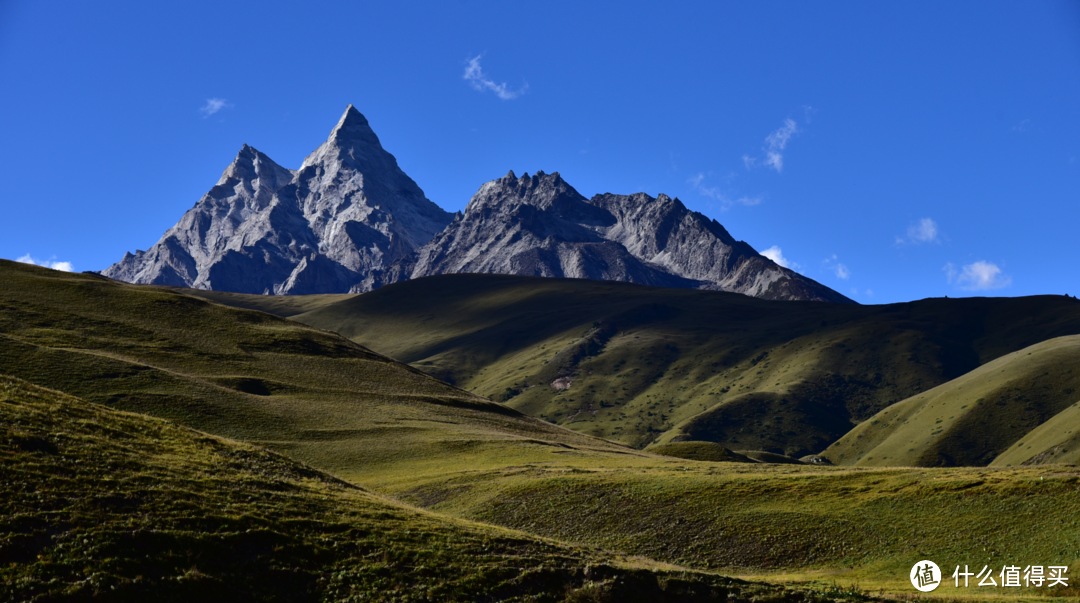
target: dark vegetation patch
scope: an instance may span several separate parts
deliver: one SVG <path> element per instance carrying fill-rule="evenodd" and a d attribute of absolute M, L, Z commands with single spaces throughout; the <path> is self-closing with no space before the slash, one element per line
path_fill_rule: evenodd
<path fill-rule="evenodd" d="M 799 457 L 820 452 L 850 429 L 852 425 L 845 412 L 814 401 L 808 401 L 779 393 L 749 393 L 727 401 L 708 411 L 698 415 L 683 426 L 682 430 L 690 439 L 715 442 L 735 450 L 760 450 L 793 457 Z"/>

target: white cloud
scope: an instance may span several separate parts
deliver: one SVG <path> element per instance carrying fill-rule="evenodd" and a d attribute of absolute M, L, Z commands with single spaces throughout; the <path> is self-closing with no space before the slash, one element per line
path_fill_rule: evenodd
<path fill-rule="evenodd" d="M 234 105 L 229 104 L 226 99 L 218 98 L 211 98 L 206 100 L 206 105 L 205 105 L 199 109 L 200 113 L 206 118 L 216 113 L 225 108 L 230 108 Z"/>
<path fill-rule="evenodd" d="M 782 172 L 783 166 L 783 152 L 792 136 L 800 131 L 794 120 L 787 118 L 779 129 L 767 136 L 763 148 L 764 156 L 762 163 L 778 172 Z M 757 164 L 759 158 L 743 154 L 742 159 L 745 167 L 748 171 Z"/>
<path fill-rule="evenodd" d="M 463 77 L 475 90 L 482 91 L 493 91 L 500 99 L 507 100 L 513 99 L 524 93 L 528 87 L 526 83 L 522 88 L 516 91 L 509 90 L 505 82 L 497 84 L 483 73 L 480 63 L 482 54 L 468 60 Z"/>
<path fill-rule="evenodd" d="M 1024 119 L 1016 125 L 1012 127 L 1012 130 L 1018 132 L 1026 132 L 1030 130 L 1031 120 L 1029 119 Z"/>
<path fill-rule="evenodd" d="M 778 172 L 781 172 L 783 167 L 783 157 L 781 152 L 785 149 L 789 139 L 798 131 L 796 124 L 793 119 L 787 118 L 783 126 L 766 138 L 766 164 L 774 169 Z"/>
<path fill-rule="evenodd" d="M 786 118 L 783 126 L 766 138 L 767 147 L 771 150 L 784 150 L 788 141 L 798 130 L 796 123 L 791 118 Z"/>
<path fill-rule="evenodd" d="M 781 153 L 775 152 L 767 152 L 766 155 L 765 164 L 778 172 L 782 172 L 783 166 L 783 157 Z"/>
<path fill-rule="evenodd" d="M 872 297 L 874 294 L 875 293 L 871 290 L 867 289 L 865 294 Z"/>
<path fill-rule="evenodd" d="M 975 291 L 997 289 L 1009 286 L 1012 280 L 1010 276 L 1004 274 L 998 266 L 992 263 L 984 261 L 977 261 L 971 264 L 965 265 L 958 271 L 952 263 L 948 263 L 942 268 L 946 273 L 947 283 L 954 284 L 964 290 Z"/>
<path fill-rule="evenodd" d="M 722 212 L 725 211 L 735 205 L 752 206 L 759 205 L 762 201 L 761 197 L 752 197 L 744 196 L 733 199 L 722 193 L 718 187 L 706 187 L 703 183 L 707 175 L 700 172 L 687 180 L 687 183 L 691 185 L 699 194 L 715 199 L 720 202 Z"/>
<path fill-rule="evenodd" d="M 838 279 L 847 280 L 850 276 L 850 271 L 845 264 L 839 262 L 837 254 L 834 254 L 830 257 L 825 259 L 823 263 L 825 264 L 826 268 L 833 272 Z"/>
<path fill-rule="evenodd" d="M 71 262 L 63 261 L 57 261 L 34 259 L 29 253 L 16 259 L 17 262 L 45 267 L 66 272 L 73 272 L 74 270 Z M 55 256 L 53 256 L 52 260 L 55 260 Z"/>
<path fill-rule="evenodd" d="M 907 233 L 910 241 L 914 243 L 918 243 L 939 242 L 939 233 L 938 226 L 935 221 L 930 218 L 923 218 L 916 223 L 909 226 Z"/>
<path fill-rule="evenodd" d="M 780 266 L 794 270 L 798 268 L 798 264 L 791 261 L 783 256 L 781 248 L 775 245 L 759 253 Z"/>

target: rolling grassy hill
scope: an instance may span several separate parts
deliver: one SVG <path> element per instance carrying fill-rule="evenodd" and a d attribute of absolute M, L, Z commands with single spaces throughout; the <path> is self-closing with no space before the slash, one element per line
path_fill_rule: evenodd
<path fill-rule="evenodd" d="M 653 455 L 533 419 L 440 382 L 328 332 L 253 311 L 232 308 L 158 288 L 123 285 L 88 275 L 71 275 L 34 267 L 0 262 L 0 371 L 112 406 L 157 415 L 201 430 L 258 443 L 368 489 L 464 521 L 480 521 L 559 540 L 551 545 L 582 551 L 608 550 L 600 558 L 638 556 L 641 564 L 671 563 L 697 571 L 719 571 L 792 582 L 813 581 L 818 592 L 833 582 L 908 593 L 906 578 L 913 556 L 960 563 L 1009 559 L 1076 566 L 1080 553 L 1076 469 L 1058 466 L 991 469 L 874 469 L 695 461 Z M 27 488 L 47 475 L 66 476 L 67 466 L 51 465 L 4 481 L 20 497 L 5 517 L 60 508 L 49 496 Z M 64 433 L 94 426 L 50 424 L 27 436 L 43 413 L 6 436 L 16 447 L 61 446 Z M 176 504 L 190 511 L 201 497 L 227 508 L 195 484 L 174 487 Z M 103 445 L 125 447 L 132 430 L 109 427 L 100 431 Z M 122 504 L 92 518 L 146 526 L 123 514 Z M 39 586 L 61 575 L 15 573 L 11 580 Z M 103 457 L 86 457 L 100 471 L 123 464 Z M 206 489 L 243 479 L 234 474 L 206 484 Z M 440 569 L 424 587 L 442 588 Z M 207 566 L 192 564 L 184 573 L 210 573 Z M 169 509 L 148 507 L 143 522 Z M 167 457 L 178 464 L 188 452 L 176 451 Z M 136 459 L 148 456 L 144 449 L 132 446 Z M 408 567 L 430 568 L 426 557 Z M 448 555 L 476 555 L 466 547 Z M 145 470 L 130 466 L 133 477 Z M 276 508 L 260 507 L 269 517 Z"/>
<path fill-rule="evenodd" d="M 625 454 L 625 447 L 554 426 L 446 384 L 334 334 L 260 312 L 238 309 L 153 287 L 127 285 L 92 275 L 76 275 L 0 260 L 0 372 L 118 409 L 145 413 L 218 435 L 262 444 L 347 478 L 382 458 L 417 458 L 419 463 L 457 449 L 512 457 L 528 450 L 531 458 L 543 458 L 568 447 Z"/>
<path fill-rule="evenodd" d="M 564 545 L 512 531 L 441 517 L 398 504 L 266 450 L 214 437 L 141 415 L 119 412 L 0 375 L 0 574 L 0 601 L 314 601 L 747 601 L 751 600 L 798 601 L 866 600 L 862 596 L 837 592 L 826 596 L 647 564 L 590 548 Z"/>
<path fill-rule="evenodd" d="M 1077 463 L 1080 459 L 1080 334 L 1048 340 L 998 358 L 962 376 L 886 408 L 854 429 L 827 449 L 823 455 L 835 463 L 861 466 L 1014 465 L 1041 463 Z"/>
<path fill-rule="evenodd" d="M 640 447 L 684 439 L 715 442 L 733 450 L 763 450 L 797 457 L 820 452 L 860 423 L 895 403 L 954 379 L 1000 356 L 1053 337 L 1080 333 L 1080 302 L 1064 297 L 937 299 L 881 306 L 854 306 L 807 302 L 770 302 L 730 293 L 665 289 L 620 283 L 491 275 L 445 275 L 396 284 L 293 315 L 294 320 L 336 332 L 448 382 L 534 416 L 586 433 Z M 222 303 L 258 305 L 262 296 L 217 295 Z"/>

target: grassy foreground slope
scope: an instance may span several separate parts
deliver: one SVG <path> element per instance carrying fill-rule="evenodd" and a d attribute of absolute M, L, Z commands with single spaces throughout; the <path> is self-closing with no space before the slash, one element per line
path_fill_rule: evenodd
<path fill-rule="evenodd" d="M 0 260 L 0 372 L 111 407 L 163 417 L 203 431 L 266 445 L 346 478 L 386 459 L 438 463 L 440 458 L 457 450 L 479 456 L 545 458 L 571 448 L 625 454 L 628 449 L 540 421 L 446 384 L 334 334 L 260 312 L 232 308 L 159 288 L 129 285 L 90 275 L 71 274 Z"/>
<path fill-rule="evenodd" d="M 836 463 L 863 466 L 897 466 L 1016 465 L 1044 462 L 1059 463 L 1080 461 L 1080 422 L 1075 405 L 1080 399 L 1080 334 L 1044 341 L 996 359 L 965 375 L 891 406 L 861 424 L 827 449 L 822 455 Z"/>
<path fill-rule="evenodd" d="M 777 601 L 825 601 L 826 597 L 751 584 L 702 573 L 629 567 L 626 561 L 593 549 L 558 544 L 502 529 L 443 518 L 397 504 L 263 449 L 213 437 L 142 415 L 119 412 L 0 375 L 0 572 L 0 600 L 7 601 L 417 601 L 746 601 L 758 596 Z"/>
<path fill-rule="evenodd" d="M 1070 575 L 1080 574 L 1080 472 L 1074 467 L 1056 466 L 997 468 L 858 468 L 687 461 L 649 466 L 599 466 L 568 458 L 563 465 L 526 464 L 494 470 L 456 470 L 437 475 L 414 476 L 401 470 L 370 474 L 366 481 L 402 500 L 447 514 L 513 528 L 567 542 L 587 544 L 688 567 L 710 569 L 735 575 L 857 584 L 872 591 L 911 593 L 908 571 L 916 560 L 931 559 L 950 572 L 956 565 L 993 566 L 1018 563 L 1071 566 Z M 980 596 L 1050 595 L 1076 597 L 1080 590 L 984 589 L 954 592 L 984 601 Z"/>
<path fill-rule="evenodd" d="M 1080 333 L 1080 302 L 1060 295 L 1019 298 L 934 299 L 883 306 L 858 306 L 807 302 L 765 301 L 731 293 L 653 288 L 623 283 L 491 275 L 445 275 L 399 283 L 294 316 L 294 320 L 336 332 L 458 386 L 567 427 L 640 447 L 680 439 L 717 442 L 732 450 L 767 450 L 797 457 L 820 452 L 860 422 L 896 402 L 960 376 L 997 357 L 1052 337 Z"/>

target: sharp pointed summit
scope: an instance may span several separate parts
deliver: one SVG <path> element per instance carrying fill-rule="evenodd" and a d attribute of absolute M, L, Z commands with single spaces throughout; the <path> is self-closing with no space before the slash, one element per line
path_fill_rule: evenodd
<path fill-rule="evenodd" d="M 336 125 L 334 131 L 340 130 L 343 128 L 349 128 L 363 126 L 369 126 L 369 123 L 365 116 L 350 103 Z"/>
<path fill-rule="evenodd" d="M 358 143 L 374 146 L 383 149 L 380 140 L 371 128 L 367 118 L 350 103 L 331 132 L 327 142 L 335 141 L 339 144 L 349 145 Z"/>
<path fill-rule="evenodd" d="M 394 157 L 384 149 L 365 117 L 350 104 L 324 143 L 309 156 L 298 171 L 286 170 L 246 143 L 217 183 L 160 241 L 145 252 L 129 254 L 102 274 L 127 282 L 160 284 L 249 293 L 286 294 L 341 292 L 360 287 L 369 275 L 428 241 L 454 218 L 427 199 L 415 182 L 400 170 Z"/>

